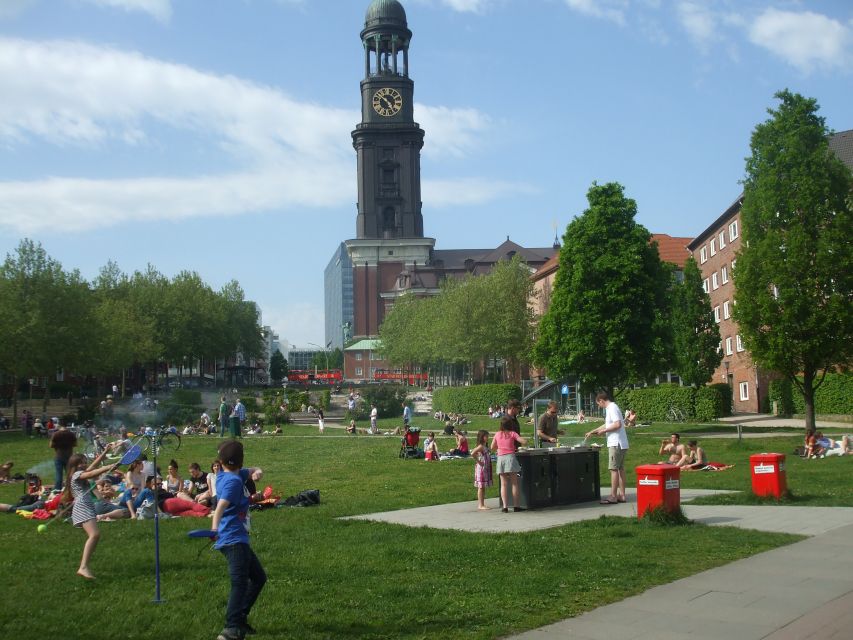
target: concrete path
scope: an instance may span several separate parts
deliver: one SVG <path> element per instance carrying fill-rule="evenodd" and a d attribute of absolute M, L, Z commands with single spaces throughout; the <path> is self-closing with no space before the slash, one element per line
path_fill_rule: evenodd
<path fill-rule="evenodd" d="M 575 640 L 720 640 L 784 640 L 823 639 L 846 640 L 853 637 L 853 525 L 847 525 L 798 543 L 763 553 L 665 585 L 653 588 L 641 594 L 570 619 L 512 637 L 521 640 L 553 640 L 557 638 L 571 638 Z M 768 507 L 774 510 L 786 510 L 786 507 Z"/>
<path fill-rule="evenodd" d="M 713 526 L 729 526 L 813 536 L 806 540 L 757 555 L 668 584 L 656 587 L 636 596 L 551 625 L 512 637 L 521 640 L 551 640 L 569 638 L 576 640 L 670 640 L 686 639 L 711 640 L 848 640 L 853 638 L 853 507 L 699 506 L 684 505 L 683 509 L 688 518 Z M 518 513 L 502 514 L 495 499 L 486 502 L 493 510 L 477 511 L 475 501 L 356 516 L 352 519 L 380 521 L 407 525 L 490 533 L 531 531 L 608 515 L 636 517 L 636 491 L 629 488 L 628 503 L 608 506 L 591 503 Z M 682 502 L 716 491 L 681 490 Z"/>

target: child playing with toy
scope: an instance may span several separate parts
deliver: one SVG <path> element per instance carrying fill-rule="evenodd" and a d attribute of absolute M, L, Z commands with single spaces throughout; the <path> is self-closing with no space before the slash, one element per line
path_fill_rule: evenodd
<path fill-rule="evenodd" d="M 72 454 L 68 461 L 68 474 L 63 495 L 63 502 L 70 502 L 73 496 L 74 502 L 71 515 L 74 526 L 83 528 L 87 535 L 77 575 L 92 581 L 94 577 L 89 568 L 89 563 L 100 537 L 94 503 L 90 490 L 89 480 L 94 479 L 114 470 L 119 464 L 98 466 L 106 454 L 114 449 L 114 443 L 110 443 L 89 465 L 86 455 L 78 453 Z"/>
<path fill-rule="evenodd" d="M 485 430 L 479 430 L 477 434 L 477 445 L 470 455 L 475 459 L 474 476 L 474 486 L 477 487 L 478 506 L 478 510 L 490 510 L 485 504 L 486 487 L 491 487 L 493 483 L 491 457 L 488 444 L 489 432 Z"/>
<path fill-rule="evenodd" d="M 231 585 L 231 589 L 226 611 L 226 625 L 216 640 L 242 640 L 247 633 L 252 634 L 255 630 L 248 624 L 248 616 L 267 579 L 264 569 L 249 544 L 249 498 L 245 484 L 255 470 L 250 468 L 243 468 L 244 455 L 243 444 L 234 440 L 223 442 L 219 449 L 218 458 L 223 468 L 217 473 L 215 486 L 218 499 L 210 529 L 216 531 L 217 540 L 215 546 L 225 557 L 228 563 Z"/>

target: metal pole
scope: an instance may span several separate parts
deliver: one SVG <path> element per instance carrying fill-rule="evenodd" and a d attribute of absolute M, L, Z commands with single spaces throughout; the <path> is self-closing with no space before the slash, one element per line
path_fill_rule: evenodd
<path fill-rule="evenodd" d="M 160 570 L 159 547 L 159 512 L 157 495 L 159 489 L 157 485 L 157 454 L 162 436 L 162 432 L 154 435 L 153 444 L 153 455 L 155 486 L 154 511 L 155 515 L 154 519 L 155 521 L 155 597 L 153 601 L 156 605 L 162 603 L 160 587 Z"/>

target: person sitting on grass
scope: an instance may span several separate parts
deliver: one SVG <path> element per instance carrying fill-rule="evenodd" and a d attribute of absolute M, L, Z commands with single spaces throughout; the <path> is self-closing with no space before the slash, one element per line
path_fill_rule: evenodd
<path fill-rule="evenodd" d="M 637 416 L 636 412 L 632 409 L 628 409 L 624 417 L 625 421 L 625 427 L 635 427 L 637 422 Z"/>
<path fill-rule="evenodd" d="M 346 432 L 349 434 L 353 434 L 353 435 L 357 434 L 357 430 L 356 423 L 354 419 L 351 419 L 349 424 L 346 428 Z"/>
<path fill-rule="evenodd" d="M 659 455 L 668 455 L 667 459 L 656 464 L 670 464 L 679 466 L 683 466 L 686 462 L 688 458 L 688 452 L 686 447 L 680 441 L 680 434 L 676 433 L 672 433 L 669 439 L 662 440 L 659 450 Z"/>
<path fill-rule="evenodd" d="M 0 482 L 10 482 L 11 469 L 14 465 L 14 462 L 10 460 L 5 462 L 4 464 L 0 465 Z"/>
<path fill-rule="evenodd" d="M 723 463 L 708 461 L 706 454 L 703 448 L 698 446 L 698 440 L 690 440 L 687 445 L 688 449 L 687 460 L 685 464 L 681 466 L 682 470 L 687 471 L 720 471 L 729 469 L 735 466 Z"/>
<path fill-rule="evenodd" d="M 427 460 L 439 461 L 439 452 L 437 447 L 435 433 L 430 431 L 424 443 L 424 459 Z"/>
<path fill-rule="evenodd" d="M 462 457 L 467 457 L 470 455 L 468 439 L 465 432 L 455 429 L 454 433 L 456 440 L 456 444 L 455 448 L 447 452 L 447 455 Z"/>

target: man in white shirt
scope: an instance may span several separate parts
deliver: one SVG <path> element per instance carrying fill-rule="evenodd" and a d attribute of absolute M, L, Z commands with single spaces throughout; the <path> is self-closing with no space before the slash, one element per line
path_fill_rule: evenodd
<path fill-rule="evenodd" d="M 626 475 L 624 465 L 625 456 L 629 446 L 622 413 L 618 406 L 612 401 L 606 392 L 599 392 L 596 398 L 596 402 L 599 407 L 605 409 L 605 424 L 587 433 L 586 437 L 607 434 L 607 443 L 609 455 L 608 467 L 611 474 L 611 493 L 609 497 L 601 500 L 601 504 L 614 504 L 620 502 L 626 502 Z"/>
<path fill-rule="evenodd" d="M 375 404 L 373 404 L 371 409 L 370 418 L 370 433 L 375 435 L 378 431 L 377 423 L 378 415 L 378 410 Z"/>

